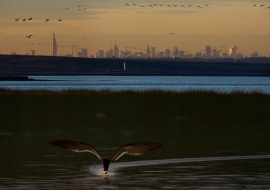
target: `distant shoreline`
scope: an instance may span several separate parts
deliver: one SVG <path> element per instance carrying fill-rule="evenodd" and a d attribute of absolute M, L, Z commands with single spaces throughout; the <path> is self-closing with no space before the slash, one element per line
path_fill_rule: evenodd
<path fill-rule="evenodd" d="M 8 75 L 6 76 L 0 76 L 0 81 L 31 81 L 34 79 L 27 77 L 29 76 L 20 76 L 12 75 Z"/>
<path fill-rule="evenodd" d="M 265 93 L 258 91 L 253 91 L 249 92 L 243 91 L 233 91 L 228 93 L 226 92 L 219 92 L 211 90 L 193 90 L 177 91 L 155 90 L 136 91 L 128 90 L 121 91 L 103 90 L 92 90 L 82 89 L 76 90 L 71 89 L 58 91 L 44 90 L 25 90 L 11 89 L 1 88 L 0 86 L 0 95 L 103 95 L 101 96 L 108 95 L 174 95 L 207 95 L 216 95 L 214 96 L 220 95 L 237 96 L 241 95 L 248 96 L 256 95 L 263 96 L 269 96 L 270 94 Z"/>
<path fill-rule="evenodd" d="M 98 59 L 86 58 L 64 57 L 42 56 L 10 55 L 0 55 L 0 76 L 78 76 L 98 76 L 96 75 L 105 76 L 265 76 L 270 77 L 270 58 L 248 59 L 242 59 L 235 62 L 231 59 L 219 59 L 215 60 L 197 59 L 177 59 L 179 58 L 171 59 L 124 59 L 110 58 Z M 21 79 L 25 81 L 30 79 Z"/>

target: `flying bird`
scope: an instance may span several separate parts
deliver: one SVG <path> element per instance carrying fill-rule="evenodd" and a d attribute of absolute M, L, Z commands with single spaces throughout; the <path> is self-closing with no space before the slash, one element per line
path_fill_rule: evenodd
<path fill-rule="evenodd" d="M 201 6 L 197 6 L 197 7 L 202 9 L 202 7 Z"/>
<path fill-rule="evenodd" d="M 24 21 L 26 21 L 26 19 L 21 20 Z"/>
<path fill-rule="evenodd" d="M 111 158 L 109 157 L 102 157 L 96 149 L 90 145 L 87 144 L 82 142 L 78 142 L 67 140 L 58 140 L 54 141 L 51 141 L 50 144 L 63 148 L 65 148 L 75 152 L 89 152 L 95 155 L 98 159 L 102 161 L 104 170 L 103 173 L 106 178 L 108 174 L 108 169 L 111 162 L 114 161 L 118 160 L 119 158 L 125 154 L 134 155 L 141 155 L 153 150 L 160 148 L 162 144 L 154 142 L 147 142 L 133 143 L 125 145 L 120 147 Z"/>
<path fill-rule="evenodd" d="M 127 2 L 125 5 L 129 6 L 129 4 Z"/>
<path fill-rule="evenodd" d="M 260 7 L 263 7 L 265 5 L 260 5 Z"/>
<path fill-rule="evenodd" d="M 62 21 L 62 19 L 57 20 L 60 21 Z"/>
<path fill-rule="evenodd" d="M 16 19 L 14 20 L 17 21 L 20 19 L 18 18 Z"/>
<path fill-rule="evenodd" d="M 32 17 L 31 17 L 29 18 L 28 19 L 28 20 L 32 20 Z"/>
<path fill-rule="evenodd" d="M 48 20 L 50 19 L 46 19 L 46 22 L 50 21 Z"/>
<path fill-rule="evenodd" d="M 174 33 L 169 33 L 170 35 L 174 35 Z"/>
<path fill-rule="evenodd" d="M 251 5 L 253 6 L 257 6 L 257 4 L 253 4 L 255 5 Z"/>
<path fill-rule="evenodd" d="M 30 36 L 26 36 L 26 38 L 30 38 L 34 35 L 28 35 Z"/>

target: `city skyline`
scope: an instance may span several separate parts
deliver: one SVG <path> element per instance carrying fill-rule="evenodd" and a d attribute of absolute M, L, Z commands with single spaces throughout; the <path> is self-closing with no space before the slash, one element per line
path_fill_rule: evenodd
<path fill-rule="evenodd" d="M 164 49 L 157 52 L 155 47 L 150 47 L 147 42 L 146 48 L 142 49 L 130 47 L 126 47 L 125 50 L 121 50 L 115 43 L 114 48 L 107 50 L 98 50 L 95 56 L 91 54 L 92 55 L 87 55 L 81 56 L 80 52 L 78 53 L 78 57 L 102 58 L 181 58 L 186 59 L 199 58 L 208 59 L 231 58 L 236 59 L 247 58 L 263 57 L 265 56 L 260 56 L 258 52 L 254 51 L 249 55 L 244 55 L 240 52 L 238 52 L 238 47 L 235 45 L 230 48 L 223 46 L 219 47 L 205 46 L 205 49 L 194 53 L 178 49 L 178 47 L 174 47 L 171 49 Z"/>
<path fill-rule="evenodd" d="M 54 30 L 57 35 L 57 43 L 64 47 L 58 49 L 58 55 L 72 54 L 65 46 L 74 45 L 84 49 L 88 49 L 88 53 L 94 55 L 97 51 L 102 49 L 106 51 L 110 48 L 111 44 L 117 44 L 123 50 L 127 47 L 131 47 L 145 48 L 147 43 L 156 48 L 156 51 L 166 49 L 171 49 L 176 46 L 181 50 L 192 52 L 194 54 L 209 44 L 213 47 L 226 46 L 230 48 L 236 43 L 239 48 L 239 52 L 248 57 L 252 52 L 259 52 L 260 56 L 269 56 L 270 33 L 270 27 L 268 20 L 270 13 L 269 7 L 270 5 L 269 1 L 210 1 L 172 1 L 168 2 L 156 1 L 151 0 L 147 2 L 136 0 L 132 2 L 124 1 L 108 1 L 104 0 L 96 2 L 91 2 L 84 0 L 77 1 L 65 0 L 59 0 L 46 2 L 30 0 L 21 1 L 17 0 L 1 0 L 0 5 L 1 18 L 0 21 L 1 26 L 0 37 L 0 54 L 9 54 L 14 51 L 20 54 L 25 54 L 34 48 L 37 55 L 50 55 L 50 47 L 46 47 L 52 39 L 52 31 Z M 164 4 L 165 7 L 158 7 L 152 8 L 148 6 L 156 3 Z M 132 6 L 132 3 L 139 4 L 147 7 Z M 176 7 L 168 7 L 176 4 Z M 29 38 L 24 37 L 33 35 Z M 258 5 L 264 5 L 262 8 Z M 48 22 L 44 21 L 49 18 Z M 129 2 L 129 6 L 125 4 Z M 259 6 L 252 6 L 255 4 Z M 182 5 L 186 7 L 179 7 Z"/>
<path fill-rule="evenodd" d="M 112 45 L 111 42 L 111 47 L 106 53 L 106 50 L 99 50 L 95 53 L 95 57 L 92 53 L 88 55 L 88 49 L 80 47 L 74 45 L 68 46 L 57 45 L 57 41 L 55 36 L 55 32 L 53 31 L 51 42 L 48 46 L 50 47 L 50 56 L 64 56 L 68 57 L 101 58 L 183 58 L 187 59 L 194 58 L 215 59 L 222 58 L 229 58 L 238 59 L 252 57 L 265 57 L 260 55 L 255 51 L 251 52 L 250 56 L 246 55 L 245 56 L 237 50 L 240 48 L 235 45 L 229 49 L 227 46 L 214 47 L 207 45 L 204 50 L 201 50 L 194 53 L 187 51 L 182 50 L 175 46 L 172 50 L 168 49 L 164 49 L 162 50 L 156 51 L 156 47 L 150 47 L 148 43 L 145 48 L 133 47 L 129 46 L 124 48 L 125 50 L 120 49 L 117 44 Z M 62 55 L 58 55 L 57 51 L 59 47 L 66 48 L 72 52 Z M 29 50 L 31 55 L 40 55 L 36 54 L 35 50 Z M 38 45 L 47 47 L 47 45 L 39 43 Z M 18 52 L 11 52 L 11 54 L 16 55 Z M 25 37 L 30 39 L 32 35 L 30 35 Z M 74 57 L 74 47 L 76 50 L 76 54 Z M 270 56 L 270 47 L 269 49 L 269 58 Z M 35 45 L 30 43 L 27 45 Z M 28 51 L 25 55 L 29 55 Z"/>
<path fill-rule="evenodd" d="M 229 58 L 238 59 L 252 57 L 266 57 L 264 56 L 260 56 L 257 51 L 250 52 L 250 55 L 244 55 L 237 50 L 240 48 L 235 45 L 230 48 L 226 46 L 214 47 L 207 45 L 204 50 L 201 50 L 194 53 L 187 51 L 179 49 L 176 46 L 171 49 L 173 50 L 167 49 L 162 50 L 156 51 L 156 47 L 150 47 L 147 42 L 146 48 L 133 47 L 129 46 L 124 48 L 125 50 L 120 49 L 116 43 L 113 47 L 111 42 L 111 47 L 106 53 L 106 50 L 99 50 L 95 53 L 95 57 L 92 53 L 88 55 L 88 48 L 79 47 L 74 45 L 68 46 L 57 45 L 57 41 L 55 36 L 55 32 L 53 30 L 53 35 L 51 41 L 48 45 L 50 48 L 50 56 L 57 56 L 78 57 L 103 58 L 204 58 L 208 59 L 217 58 Z M 57 50 L 59 47 L 69 49 L 70 53 L 59 55 L 57 54 Z M 39 43 L 39 44 L 32 43 L 28 43 L 28 45 L 37 45 L 47 47 L 47 45 Z M 37 55 L 35 50 L 30 50 L 30 55 Z M 30 35 L 25 37 L 30 39 L 32 35 Z M 14 56 L 18 52 L 11 52 Z M 74 56 L 74 47 L 76 51 L 76 55 Z M 270 56 L 270 47 L 269 49 L 269 58 Z M 28 51 L 25 55 L 29 55 Z M 43 54 L 37 54 L 38 56 Z"/>

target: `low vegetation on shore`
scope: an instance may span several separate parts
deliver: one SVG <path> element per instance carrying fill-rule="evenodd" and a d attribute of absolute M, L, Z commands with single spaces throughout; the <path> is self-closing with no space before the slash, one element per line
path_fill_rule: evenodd
<path fill-rule="evenodd" d="M 259 91 L 245 92 L 247 91 L 233 91 L 229 93 L 225 92 L 219 92 L 208 90 L 197 90 L 175 91 L 154 90 L 140 91 L 133 91 L 129 90 L 123 91 L 99 90 L 101 91 L 83 89 L 75 90 L 70 89 L 70 90 L 53 91 L 45 90 L 22 90 L 12 89 L 0 88 L 0 95 L 269 95 Z"/>

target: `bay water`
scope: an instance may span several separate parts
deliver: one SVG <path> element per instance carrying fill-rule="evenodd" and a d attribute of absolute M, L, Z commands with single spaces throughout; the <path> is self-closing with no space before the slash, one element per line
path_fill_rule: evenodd
<path fill-rule="evenodd" d="M 28 76 L 33 79 L 33 81 L 0 81 L 0 87 L 4 88 L 24 90 L 38 89 L 54 91 L 73 89 L 105 90 L 119 91 L 128 90 L 137 91 L 156 90 L 175 91 L 198 90 L 209 90 L 228 93 L 234 91 L 244 91 L 248 92 L 257 91 L 265 93 L 270 93 L 270 77 L 250 77 L 228 76 Z"/>

